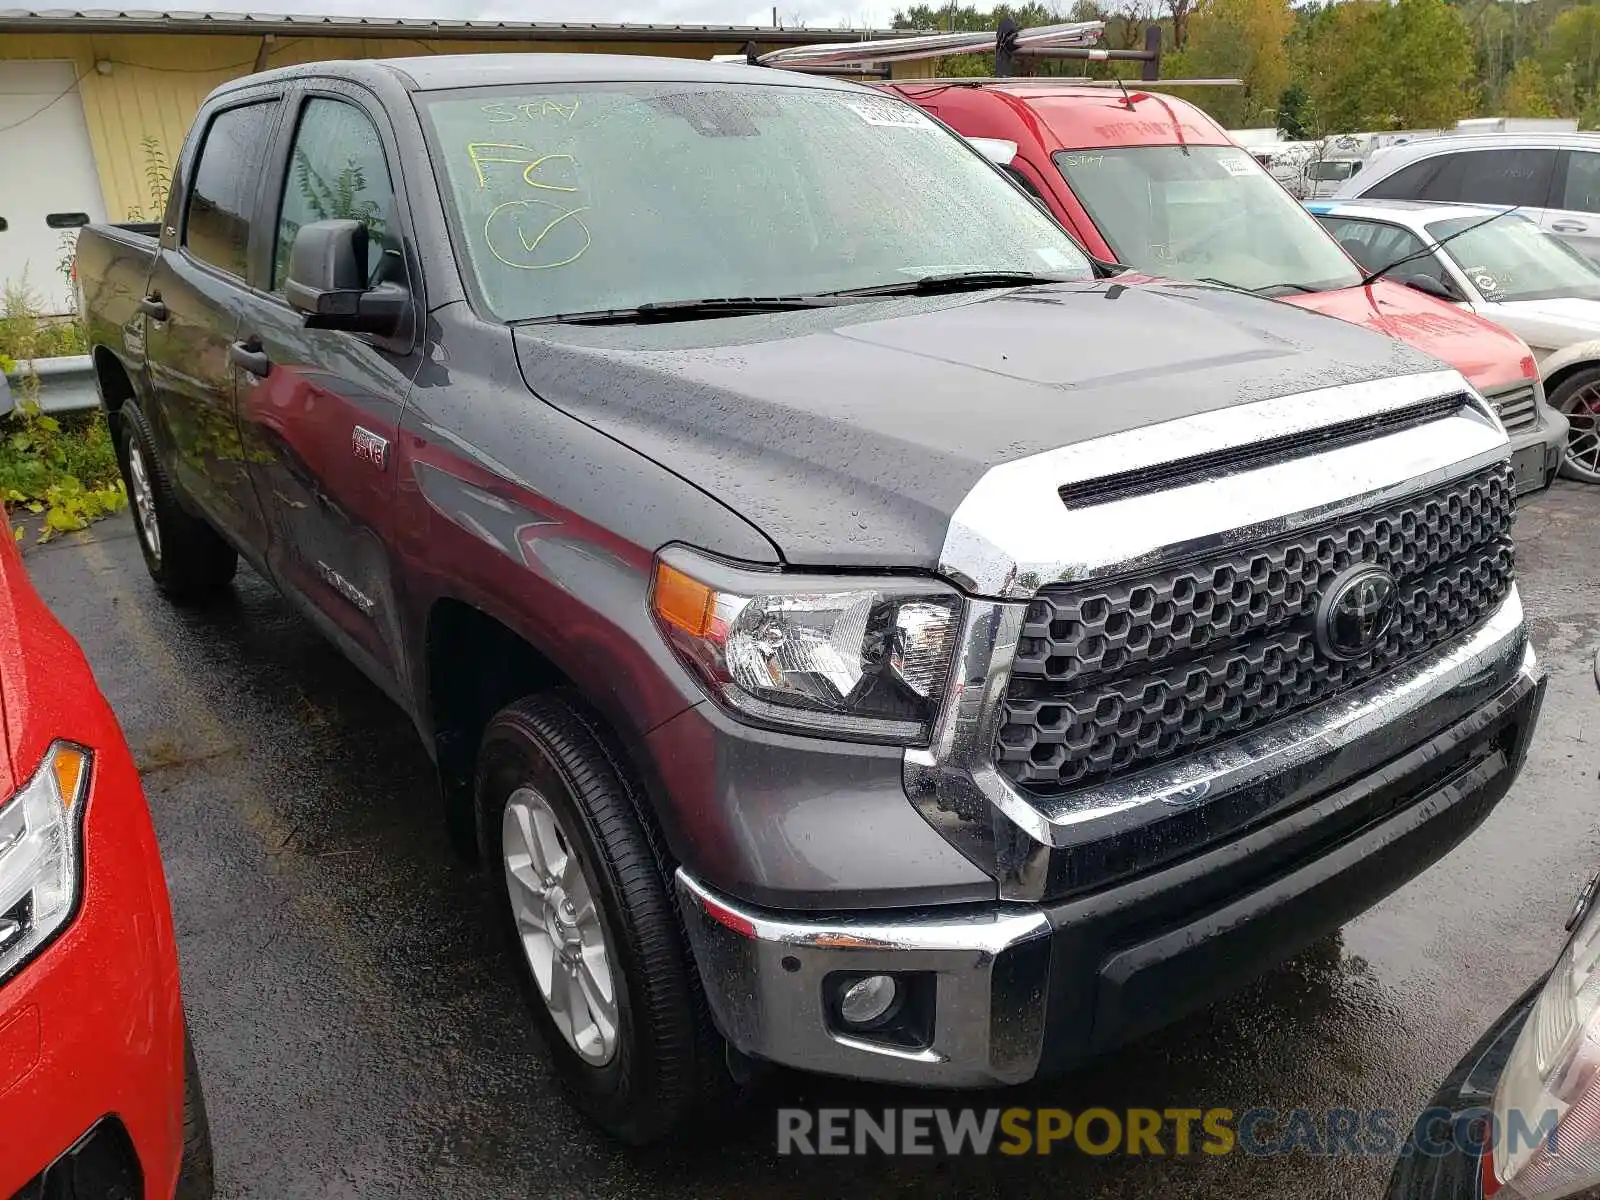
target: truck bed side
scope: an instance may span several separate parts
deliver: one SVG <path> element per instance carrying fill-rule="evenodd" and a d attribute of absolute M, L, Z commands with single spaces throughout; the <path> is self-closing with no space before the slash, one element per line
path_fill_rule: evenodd
<path fill-rule="evenodd" d="M 121 364 L 131 382 L 138 379 L 145 363 L 138 304 L 146 294 L 147 283 L 158 249 L 156 224 L 127 224 L 93 223 L 81 229 L 76 253 L 76 277 L 81 295 L 80 305 L 89 347 L 102 370 L 102 351 L 109 352 Z"/>

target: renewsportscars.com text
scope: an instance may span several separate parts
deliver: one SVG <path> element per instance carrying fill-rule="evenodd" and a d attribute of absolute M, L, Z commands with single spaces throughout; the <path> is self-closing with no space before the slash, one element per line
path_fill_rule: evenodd
<path fill-rule="evenodd" d="M 1272 1156 L 1299 1153 L 1317 1156 L 1442 1156 L 1458 1151 L 1476 1154 L 1491 1146 L 1498 1153 L 1544 1143 L 1554 1153 L 1557 1115 L 1553 1110 L 1535 1116 L 1512 1109 L 1503 1128 L 1496 1126 L 1487 1110 L 1430 1109 L 1408 1117 L 1388 1109 L 1154 1108 L 988 1108 L 928 1108 L 875 1109 L 782 1109 L 777 1111 L 777 1152 L 784 1155 L 1048 1155 L 1055 1153 L 1147 1156 L 1230 1155 Z"/>

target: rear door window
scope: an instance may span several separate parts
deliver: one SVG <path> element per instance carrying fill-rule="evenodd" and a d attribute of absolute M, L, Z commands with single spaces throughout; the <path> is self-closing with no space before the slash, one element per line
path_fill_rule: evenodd
<path fill-rule="evenodd" d="M 1522 149 L 1490 149 L 1458 152 L 1446 156 L 1424 192 L 1424 198 L 1429 200 L 1542 207 L 1547 203 L 1557 153 L 1552 149 L 1526 148 Z"/>
<path fill-rule="evenodd" d="M 198 155 L 186 208 L 182 244 L 193 257 L 241 279 L 247 278 L 250 227 L 261 170 L 278 101 L 270 100 L 223 110 L 213 117 Z"/>

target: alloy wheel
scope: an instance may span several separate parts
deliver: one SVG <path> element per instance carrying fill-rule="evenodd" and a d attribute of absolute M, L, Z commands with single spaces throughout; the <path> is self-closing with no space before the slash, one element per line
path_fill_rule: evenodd
<path fill-rule="evenodd" d="M 577 847 L 546 798 L 530 787 L 521 787 L 508 798 L 503 818 L 502 855 L 518 937 L 538 988 L 559 1032 L 586 1063 L 602 1067 L 615 1056 L 618 1039 L 618 1009 L 610 952 L 600 914 L 577 853 Z"/>
<path fill-rule="evenodd" d="M 161 555 L 161 539 L 154 495 L 142 451 L 136 441 L 128 446 L 128 465 L 135 513 L 151 557 L 159 563 Z"/>

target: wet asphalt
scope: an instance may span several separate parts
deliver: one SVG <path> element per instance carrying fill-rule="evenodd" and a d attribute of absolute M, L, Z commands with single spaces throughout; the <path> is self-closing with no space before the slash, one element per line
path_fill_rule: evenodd
<path fill-rule="evenodd" d="M 957 1099 L 780 1074 L 735 1111 L 669 1148 L 630 1152 L 611 1144 L 568 1110 L 523 1011 L 477 878 L 451 855 L 442 827 L 433 771 L 410 722 L 260 579 L 243 568 L 230 602 L 204 612 L 171 609 L 148 583 L 127 515 L 26 553 L 36 586 L 82 644 L 142 768 L 172 893 L 188 1007 L 213 1125 L 223 1198 L 638 1197 L 1269 1197 L 1376 1196 L 1391 1166 L 1384 1158 L 1251 1157 L 962 1159 L 799 1159 L 774 1154 L 776 1108 L 786 1104 L 852 1106 L 922 1105 Z M 1425 874 L 1304 956 L 1233 998 L 1068 1079 L 964 1099 L 966 1103 L 1071 1107 L 1387 1107 L 1414 1113 L 1481 1030 L 1550 964 L 1575 891 L 1600 861 L 1600 706 L 1589 664 L 1600 642 L 1600 492 L 1565 483 L 1524 505 L 1518 524 L 1520 585 L 1551 682 L 1529 763 L 1512 793 L 1473 836 Z"/>

